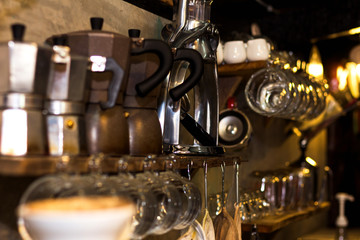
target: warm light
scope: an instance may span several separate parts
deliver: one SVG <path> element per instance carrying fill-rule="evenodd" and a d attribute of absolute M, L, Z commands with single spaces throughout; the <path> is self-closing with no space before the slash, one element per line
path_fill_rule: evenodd
<path fill-rule="evenodd" d="M 302 70 L 306 69 L 306 67 L 307 63 L 304 61 L 302 61 L 301 69 L 304 69 Z"/>
<path fill-rule="evenodd" d="M 360 64 L 357 64 L 355 70 L 356 68 L 356 73 L 358 78 L 360 78 Z"/>
<path fill-rule="evenodd" d="M 357 64 L 355 68 L 356 73 L 357 85 L 359 88 L 360 80 L 360 64 Z"/>
<path fill-rule="evenodd" d="M 359 34 L 360 32 L 360 27 L 356 27 L 358 28 L 354 28 L 349 30 L 349 34 L 354 35 L 355 34 Z"/>
<path fill-rule="evenodd" d="M 328 83 L 324 83 L 323 87 L 324 85 L 324 88 L 328 90 L 330 86 L 329 85 Z M 327 93 L 325 93 L 325 96 L 327 96 Z"/>
<path fill-rule="evenodd" d="M 314 44 L 310 52 L 310 56 L 309 63 L 307 70 L 308 74 L 312 75 L 316 79 L 322 79 L 323 77 L 323 72 L 324 72 L 322 63 L 319 50 L 318 49 Z"/>
<path fill-rule="evenodd" d="M 301 60 L 297 60 L 296 63 L 296 67 L 299 69 L 303 68 L 302 67 L 302 61 Z"/>
<path fill-rule="evenodd" d="M 303 84 L 301 83 L 300 85 L 299 83 L 297 87 L 299 92 L 304 92 L 305 90 L 305 88 Z"/>
<path fill-rule="evenodd" d="M 302 174 L 306 175 L 310 173 L 310 170 L 308 168 L 304 168 L 302 171 Z"/>
<path fill-rule="evenodd" d="M 285 69 L 290 69 L 290 64 L 289 63 L 285 63 L 283 67 Z"/>
<path fill-rule="evenodd" d="M 302 134 L 300 130 L 298 128 L 294 127 L 295 128 L 292 128 L 293 133 L 297 136 L 300 137 L 302 136 Z"/>
<path fill-rule="evenodd" d="M 336 73 L 338 81 L 339 81 L 339 83 L 338 87 L 339 91 L 344 91 L 347 86 L 347 78 L 349 73 L 347 69 L 345 69 L 341 66 L 338 66 L 337 69 Z"/>
<path fill-rule="evenodd" d="M 356 67 L 357 69 L 356 63 L 352 62 L 348 62 L 347 64 L 346 62 L 346 68 L 348 71 L 349 72 L 347 80 L 349 89 L 351 94 L 354 98 L 358 98 L 360 94 L 359 93 L 359 89 L 357 77 L 357 72 Z"/>
<path fill-rule="evenodd" d="M 305 157 L 307 158 L 305 159 L 307 163 L 309 163 L 311 166 L 316 167 L 317 165 L 316 161 L 309 157 Z"/>
<path fill-rule="evenodd" d="M 344 89 L 348 88 L 353 98 L 359 98 L 360 96 L 360 85 L 359 87 L 360 81 L 360 64 L 357 64 L 353 62 L 347 62 L 344 69 L 342 66 L 338 66 L 336 72 L 336 78 L 337 78 L 339 82 L 338 89 L 341 91 L 346 90 Z"/>
<path fill-rule="evenodd" d="M 310 63 L 308 67 L 308 73 L 316 78 L 319 78 L 323 76 L 323 65 L 321 64 Z"/>

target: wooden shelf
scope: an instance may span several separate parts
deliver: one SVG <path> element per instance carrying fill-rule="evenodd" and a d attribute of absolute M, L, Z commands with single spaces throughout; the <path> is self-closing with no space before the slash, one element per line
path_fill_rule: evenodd
<path fill-rule="evenodd" d="M 271 233 L 275 231 L 285 227 L 290 224 L 307 218 L 323 211 L 328 210 L 330 206 L 330 202 L 325 202 L 317 206 L 309 207 L 303 210 L 286 212 L 288 213 L 281 215 L 269 216 L 255 221 L 250 223 L 242 223 L 242 231 L 251 231 L 252 225 L 256 224 L 258 232 L 263 233 Z"/>
<path fill-rule="evenodd" d="M 59 162 L 61 157 L 40 156 L 24 157 L 8 157 L 0 156 L 0 175 L 17 176 L 39 176 L 54 173 L 57 171 Z M 210 168 L 220 166 L 224 161 L 226 165 L 233 165 L 235 161 L 241 162 L 245 161 L 238 156 L 225 154 L 222 156 L 185 156 L 177 155 L 176 160 L 177 161 L 174 166 L 177 169 L 187 169 L 190 163 L 192 168 L 202 168 L 205 160 Z M 71 158 L 67 165 L 67 169 L 71 172 L 85 173 L 89 171 L 89 156 L 78 156 Z M 115 157 L 106 157 L 101 164 L 102 171 L 108 173 L 116 173 L 118 170 L 118 162 L 121 156 Z M 142 156 L 143 157 L 128 157 L 128 170 L 132 172 L 139 172 L 143 170 L 143 161 L 146 157 Z M 152 166 L 154 170 L 164 170 L 166 154 L 163 156 L 157 156 L 156 159 L 158 159 L 157 164 Z"/>
<path fill-rule="evenodd" d="M 265 61 L 255 61 L 251 62 L 247 62 L 236 64 L 229 64 L 219 65 L 218 68 L 218 73 L 220 77 L 223 76 L 232 76 L 245 74 L 248 72 L 252 72 L 255 70 L 260 69 L 266 67 L 267 62 Z"/>

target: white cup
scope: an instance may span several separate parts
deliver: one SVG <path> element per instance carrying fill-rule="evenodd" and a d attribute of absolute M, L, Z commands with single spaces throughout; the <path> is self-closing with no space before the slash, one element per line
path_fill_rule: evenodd
<path fill-rule="evenodd" d="M 247 57 L 245 43 L 242 41 L 229 41 L 224 44 L 224 59 L 225 63 L 230 64 L 240 63 L 245 61 Z"/>
<path fill-rule="evenodd" d="M 248 41 L 247 44 L 247 57 L 249 61 L 254 61 L 267 60 L 269 56 L 270 50 L 270 45 L 266 40 L 262 38 L 257 38 L 259 39 L 253 39 Z"/>
<path fill-rule="evenodd" d="M 32 208 L 22 204 L 19 208 L 19 218 L 18 222 L 21 235 L 24 237 L 40 240 L 77 240 L 81 239 L 92 240 L 122 240 L 129 239 L 132 228 L 131 224 L 133 216 L 135 213 L 135 208 L 133 204 L 129 202 L 124 202 L 124 204 L 117 206 L 111 206 L 111 199 L 107 197 L 99 200 L 110 199 L 104 203 L 104 207 L 99 209 L 90 209 L 94 201 L 79 197 L 64 199 L 58 199 L 53 202 L 49 199 L 48 201 L 39 202 L 38 207 Z M 73 206 L 76 208 L 67 210 L 67 206 Z M 85 209 L 74 209 L 79 207 Z"/>

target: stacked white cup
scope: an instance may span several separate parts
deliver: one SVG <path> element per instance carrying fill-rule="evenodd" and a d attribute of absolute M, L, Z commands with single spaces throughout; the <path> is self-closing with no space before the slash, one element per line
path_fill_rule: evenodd
<path fill-rule="evenodd" d="M 232 64 L 241 63 L 247 61 L 260 61 L 267 60 L 269 56 L 270 52 L 270 45 L 265 38 L 258 38 L 254 39 L 251 39 L 246 42 L 241 40 L 237 40 L 225 42 L 223 52 L 223 59 L 226 64 Z"/>
<path fill-rule="evenodd" d="M 248 41 L 246 50 L 247 56 L 248 61 L 256 61 L 267 60 L 269 56 L 270 50 L 270 44 L 263 38 L 257 38 Z"/>
<path fill-rule="evenodd" d="M 234 40 L 236 41 L 229 41 L 224 44 L 224 59 L 225 63 L 230 64 L 241 63 L 246 61 L 247 57 L 245 44 L 244 42 L 239 40 Z"/>

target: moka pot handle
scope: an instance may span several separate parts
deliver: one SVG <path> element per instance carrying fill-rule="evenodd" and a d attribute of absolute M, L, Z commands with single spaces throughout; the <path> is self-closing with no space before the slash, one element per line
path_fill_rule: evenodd
<path fill-rule="evenodd" d="M 191 72 L 189 77 L 185 79 L 183 83 L 169 90 L 169 94 L 173 101 L 177 101 L 196 85 L 200 80 L 203 74 L 204 70 L 204 64 L 203 59 L 200 53 L 195 50 L 191 49 L 187 49 L 183 48 L 185 49 L 177 49 L 174 59 L 174 61 L 185 61 L 189 62 L 189 67 Z"/>
<path fill-rule="evenodd" d="M 120 89 L 124 76 L 124 71 L 114 59 L 110 57 L 95 56 L 91 56 L 90 61 L 92 62 L 91 71 L 94 72 L 102 72 L 109 71 L 113 73 L 112 78 L 109 84 L 108 89 L 108 97 L 106 102 L 100 102 L 100 106 L 102 109 L 106 109 L 111 108 L 115 106 L 116 102 Z"/>
<path fill-rule="evenodd" d="M 133 46 L 136 45 L 131 50 L 131 55 L 138 55 L 146 53 L 153 53 L 157 55 L 159 59 L 159 66 L 155 73 L 146 79 L 136 85 L 135 88 L 137 93 L 140 97 L 144 97 L 161 83 L 162 83 L 168 74 L 173 64 L 173 59 L 172 52 L 169 46 L 165 42 L 161 40 L 151 39 L 147 39 L 145 40 L 140 38 L 138 39 L 134 39 L 135 43 Z"/>

